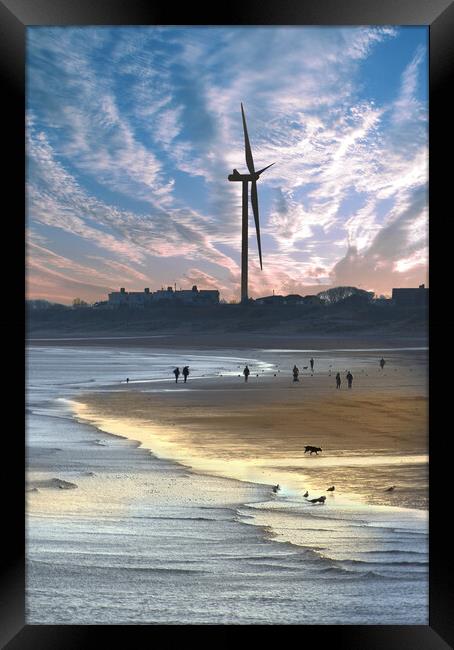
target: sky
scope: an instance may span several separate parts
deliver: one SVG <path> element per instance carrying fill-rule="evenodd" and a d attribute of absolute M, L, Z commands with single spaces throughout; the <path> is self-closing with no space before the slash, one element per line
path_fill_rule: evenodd
<path fill-rule="evenodd" d="M 241 184 L 226 180 L 234 167 L 246 174 L 240 103 L 244 104 L 256 170 L 275 163 L 258 181 L 263 260 L 261 272 L 251 206 L 249 233 L 249 294 L 253 297 L 287 293 L 311 294 L 339 285 L 351 285 L 389 296 L 393 287 L 417 286 L 428 281 L 428 35 L 427 27 L 28 27 L 27 32 L 27 297 L 70 304 L 75 297 L 91 302 L 106 299 L 109 290 L 156 290 L 164 286 L 218 288 L 224 301 L 240 299 Z"/>

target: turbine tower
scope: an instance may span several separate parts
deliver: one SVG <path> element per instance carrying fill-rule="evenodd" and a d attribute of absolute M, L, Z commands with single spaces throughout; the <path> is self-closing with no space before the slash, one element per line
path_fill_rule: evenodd
<path fill-rule="evenodd" d="M 257 187 L 257 181 L 262 173 L 276 163 L 273 163 L 258 171 L 255 171 L 254 163 L 248 133 L 243 105 L 241 102 L 241 107 L 245 146 L 245 152 L 246 164 L 250 174 L 240 174 L 235 168 L 232 174 L 228 176 L 228 180 L 242 182 L 242 244 L 241 267 L 241 303 L 247 303 L 249 299 L 248 296 L 248 185 L 251 181 L 251 200 L 256 229 L 260 266 L 262 270 L 262 259 L 258 202 Z"/>

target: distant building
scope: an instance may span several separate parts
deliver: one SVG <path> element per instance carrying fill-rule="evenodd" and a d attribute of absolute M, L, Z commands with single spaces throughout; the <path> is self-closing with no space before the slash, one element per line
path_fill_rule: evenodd
<path fill-rule="evenodd" d="M 284 300 L 284 296 L 280 295 L 274 295 L 262 297 L 255 299 L 256 304 L 283 304 Z"/>
<path fill-rule="evenodd" d="M 392 300 L 395 305 L 401 307 L 424 307 L 428 305 L 428 299 L 429 289 L 423 284 L 416 288 L 394 288 L 392 291 Z"/>
<path fill-rule="evenodd" d="M 152 294 L 152 299 L 155 301 L 169 300 L 173 300 L 175 296 L 176 292 L 171 286 L 168 286 L 167 289 L 162 288 Z"/>
<path fill-rule="evenodd" d="M 114 306 L 127 305 L 128 301 L 128 293 L 127 295 L 124 288 L 120 288 L 120 292 L 113 292 L 108 294 L 108 301 L 110 305 Z"/>
<path fill-rule="evenodd" d="M 149 288 L 145 288 L 143 292 L 128 292 L 128 307 L 143 308 L 152 302 L 152 295 L 149 290 Z"/>
<path fill-rule="evenodd" d="M 123 307 L 136 308 L 144 308 L 163 301 L 166 302 L 201 305 L 214 304 L 219 304 L 219 290 L 199 290 L 195 284 L 191 290 L 177 290 L 170 286 L 165 289 L 163 288 L 154 292 L 150 292 L 149 288 L 145 288 L 143 292 L 126 292 L 125 288 L 120 288 L 120 291 L 114 292 L 108 294 L 108 303 L 110 307 L 115 308 Z"/>
<path fill-rule="evenodd" d="M 322 302 L 319 296 L 317 295 L 305 295 L 302 300 L 303 304 L 308 305 L 320 305 Z"/>
<path fill-rule="evenodd" d="M 218 304 L 220 295 L 218 290 L 199 290 L 195 302 L 198 302 L 200 304 Z"/>
<path fill-rule="evenodd" d="M 285 296 L 272 294 L 272 296 L 267 296 L 258 298 L 254 301 L 259 304 L 320 304 L 320 299 L 316 296 L 302 296 L 298 294 L 290 294 Z"/>

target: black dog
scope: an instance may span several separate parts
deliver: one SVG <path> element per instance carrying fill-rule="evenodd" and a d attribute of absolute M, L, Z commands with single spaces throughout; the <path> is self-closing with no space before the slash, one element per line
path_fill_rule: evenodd
<path fill-rule="evenodd" d="M 313 454 L 311 453 L 316 453 L 317 456 L 318 454 L 318 452 L 323 450 L 321 449 L 323 448 L 307 445 L 309 446 L 305 446 L 305 451 L 304 453 L 310 452 L 311 456 Z"/>
<path fill-rule="evenodd" d="M 319 503 L 324 504 L 326 500 L 326 496 L 320 496 L 322 497 L 311 499 L 308 500 L 308 501 L 315 504 L 315 503 Z"/>

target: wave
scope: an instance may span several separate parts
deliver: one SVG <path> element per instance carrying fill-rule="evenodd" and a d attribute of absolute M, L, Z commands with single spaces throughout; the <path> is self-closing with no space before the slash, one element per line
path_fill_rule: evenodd
<path fill-rule="evenodd" d="M 60 413 L 53 412 L 51 413 L 44 409 L 43 410 L 35 408 L 28 410 L 28 414 L 38 416 L 43 418 L 60 419 L 68 421 L 73 421 L 76 419 L 71 415 L 64 415 Z"/>
<path fill-rule="evenodd" d="M 362 551 L 361 554 L 403 554 L 418 555 L 422 555 L 427 556 L 427 552 L 423 551 L 406 550 L 398 549 L 391 549 L 381 550 L 377 549 L 377 550 Z"/>
<path fill-rule="evenodd" d="M 274 554 L 265 553 L 262 555 L 239 555 L 235 556 L 227 554 L 218 554 L 215 556 L 219 559 L 229 559 L 227 560 L 235 559 L 249 561 L 253 561 L 257 560 L 259 561 L 266 560 L 270 561 L 275 560 L 277 561 L 282 560 L 288 560 L 288 558 L 296 557 L 296 553 Z"/>
<path fill-rule="evenodd" d="M 51 478 L 53 479 L 35 480 L 29 483 L 29 487 L 34 488 L 46 488 L 69 489 L 75 489 L 79 486 L 77 484 L 57 478 Z"/>
<path fill-rule="evenodd" d="M 386 562 L 359 560 L 351 559 L 353 560 L 339 560 L 337 561 L 356 566 L 357 565 L 361 566 L 368 565 L 375 565 L 379 564 L 383 566 L 389 567 L 391 566 L 395 567 L 402 566 L 415 566 L 413 567 L 427 566 L 429 561 L 396 561 Z"/>
<path fill-rule="evenodd" d="M 84 566 L 88 566 L 92 571 L 98 569 L 103 570 L 107 569 L 112 570 L 122 570 L 138 572 L 169 574 L 187 574 L 191 575 L 198 574 L 203 574 L 207 573 L 206 570 L 200 569 L 193 569 L 173 567 L 150 567 L 130 566 L 126 564 L 119 566 L 96 564 L 90 563 Z M 57 566 L 61 566 L 67 569 L 71 567 L 80 569 L 80 564 L 72 564 L 66 561 L 58 562 L 33 559 L 29 559 L 29 563 L 55 567 Z"/>
<path fill-rule="evenodd" d="M 218 510 L 225 511 L 229 511 L 233 513 L 237 514 L 237 509 L 235 508 L 230 507 L 226 506 L 208 506 L 202 505 L 201 504 L 200 509 L 207 510 L 212 510 L 216 511 Z"/>
<path fill-rule="evenodd" d="M 365 571 L 350 571 L 344 567 L 332 566 L 319 570 L 319 574 L 332 575 L 330 574 L 340 575 L 344 578 L 347 578 L 351 580 L 363 580 L 368 578 L 382 580 L 386 582 L 391 580 L 400 581 L 402 580 L 402 575 L 397 575 L 393 576 L 388 573 L 381 573 L 378 571 L 373 570 Z M 419 581 L 421 577 L 412 575 L 414 576 L 406 576 L 405 579 L 410 580 Z"/>
<path fill-rule="evenodd" d="M 174 567 L 138 567 L 124 566 L 123 568 L 128 571 L 143 572 L 149 573 L 180 574 L 186 574 L 190 575 L 199 574 L 204 574 L 208 572 L 206 570 L 198 569 L 182 569 Z"/>
<path fill-rule="evenodd" d="M 250 567 L 257 569 L 268 571 L 290 572 L 294 573 L 299 570 L 299 566 L 289 566 L 284 564 L 278 563 L 274 564 L 265 562 L 259 563 L 250 563 Z M 243 558 L 240 559 L 243 560 Z"/>
<path fill-rule="evenodd" d="M 192 516 L 149 516 L 145 515 L 143 516 L 131 516 L 130 519 L 152 520 L 175 521 L 232 521 L 232 518 L 218 518 L 214 517 Z"/>

